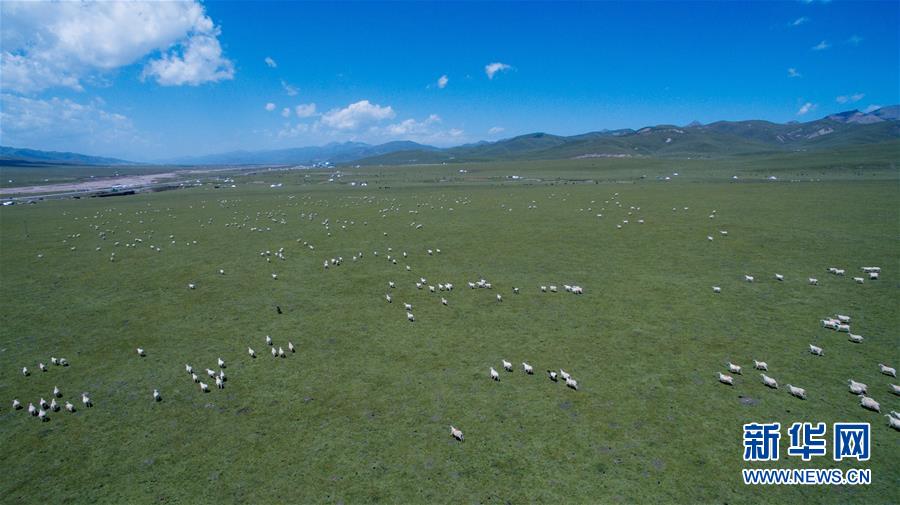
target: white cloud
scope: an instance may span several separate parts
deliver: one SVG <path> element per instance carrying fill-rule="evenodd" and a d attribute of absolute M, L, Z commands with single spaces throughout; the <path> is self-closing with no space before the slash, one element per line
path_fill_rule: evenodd
<path fill-rule="evenodd" d="M 289 117 L 291 113 L 291 109 L 287 107 L 286 107 L 282 109 L 281 114 L 283 117 L 287 118 Z"/>
<path fill-rule="evenodd" d="M 282 87 L 287 95 L 290 96 L 296 96 L 299 92 L 298 88 L 289 84 L 285 81 L 282 78 L 281 83 Z"/>
<path fill-rule="evenodd" d="M 499 134 L 505 131 L 505 128 L 497 126 L 494 126 L 488 130 L 488 134 L 493 135 Z"/>
<path fill-rule="evenodd" d="M 149 62 L 144 70 L 143 76 L 154 77 L 159 84 L 165 86 L 171 86 L 190 85 L 195 86 L 205 83 L 232 79 L 234 75 L 234 67 L 231 61 L 222 57 L 222 49 L 216 36 L 206 35 L 193 35 L 185 43 L 180 55 L 175 51 Z"/>
<path fill-rule="evenodd" d="M 801 16 L 795 20 L 790 24 L 793 26 L 799 26 L 808 22 L 809 18 L 805 16 Z"/>
<path fill-rule="evenodd" d="M 444 89 L 447 85 L 449 81 L 449 80 L 447 75 L 442 75 L 437 81 L 437 85 L 439 89 Z"/>
<path fill-rule="evenodd" d="M 414 119 L 407 119 L 399 123 L 389 125 L 383 130 L 388 134 L 396 136 L 400 136 L 419 135 L 428 133 L 431 126 L 441 122 L 441 118 L 436 114 L 432 114 L 423 121 L 419 122 Z"/>
<path fill-rule="evenodd" d="M 865 97 L 865 93 L 856 93 L 851 95 L 842 95 L 836 97 L 836 102 L 840 104 L 854 103 L 859 101 Z"/>
<path fill-rule="evenodd" d="M 270 102 L 265 105 L 265 110 L 270 112 L 275 110 L 276 106 L 274 103 L 273 103 Z"/>
<path fill-rule="evenodd" d="M 858 46 L 863 40 L 863 38 L 857 35 L 854 35 L 849 38 L 848 38 L 846 42 L 851 45 Z"/>
<path fill-rule="evenodd" d="M 264 60 L 266 64 L 269 68 L 276 68 L 277 64 L 274 59 L 268 56 L 264 59 Z"/>
<path fill-rule="evenodd" d="M 103 101 L 98 98 L 82 103 L 56 97 L 44 100 L 15 95 L 3 92 L 0 96 L 0 137 L 6 145 L 66 151 L 119 153 L 127 145 L 138 145 L 144 143 L 134 128 L 130 118 L 122 114 L 105 110 Z"/>
<path fill-rule="evenodd" d="M 308 104 L 300 104 L 295 107 L 295 113 L 297 117 L 302 118 L 314 116 L 316 113 L 316 103 L 310 103 Z"/>
<path fill-rule="evenodd" d="M 488 78 L 492 80 L 495 75 L 499 72 L 508 70 L 512 68 L 510 65 L 503 63 L 499 62 L 495 62 L 489 64 L 485 66 L 485 72 Z"/>
<path fill-rule="evenodd" d="M 819 51 L 824 50 L 829 48 L 830 46 L 826 40 L 822 40 L 822 41 L 811 48 L 812 50 Z"/>
<path fill-rule="evenodd" d="M 0 60 L 0 82 L 4 90 L 21 93 L 33 93 L 52 87 L 66 87 L 81 91 L 83 80 L 93 79 L 102 74 L 137 62 L 148 55 L 163 54 L 146 65 L 145 74 L 158 78 L 162 84 L 195 84 L 233 78 L 233 64 L 223 56 L 218 40 L 219 31 L 198 1 L 191 0 L 180 2 L 0 2 L 0 15 L 3 19 L 2 38 L 2 56 Z"/>
<path fill-rule="evenodd" d="M 865 108 L 863 112 L 866 113 L 870 113 L 883 107 L 880 105 L 872 104 Z"/>
<path fill-rule="evenodd" d="M 362 126 L 384 120 L 393 118 L 395 114 L 394 110 L 389 106 L 383 107 L 379 105 L 370 103 L 368 100 L 361 100 L 342 109 L 333 109 L 324 114 L 321 119 L 322 124 L 329 127 L 340 130 L 355 130 Z"/>
<path fill-rule="evenodd" d="M 309 132 L 312 128 L 307 124 L 303 123 L 298 123 L 292 126 L 290 123 L 286 123 L 282 129 L 278 132 L 277 137 L 281 139 L 282 138 L 292 138 L 300 136 Z"/>
<path fill-rule="evenodd" d="M 796 114 L 799 115 L 804 115 L 811 111 L 816 109 L 817 107 L 818 106 L 810 102 L 805 102 L 800 108 L 797 112 Z"/>
<path fill-rule="evenodd" d="M 802 75 L 797 69 L 792 67 L 793 68 L 788 68 L 787 71 L 789 77 L 794 78 L 802 77 Z"/>

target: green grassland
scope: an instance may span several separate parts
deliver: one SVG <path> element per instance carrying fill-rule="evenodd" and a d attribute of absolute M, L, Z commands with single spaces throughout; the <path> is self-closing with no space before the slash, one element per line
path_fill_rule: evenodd
<path fill-rule="evenodd" d="M 237 188 L 202 187 L 113 198 L 51 201 L 0 208 L 0 459 L 0 501 L 7 503 L 813 503 L 900 503 L 900 433 L 890 429 L 884 416 L 862 409 L 846 387 L 848 377 L 866 383 L 885 414 L 900 407 L 876 363 L 900 365 L 900 261 L 897 150 L 885 147 L 814 154 L 793 153 L 713 160 L 607 159 L 349 169 L 332 184 L 324 171 L 290 171 L 237 177 Z M 785 456 L 788 425 L 793 422 L 872 422 L 872 461 L 832 462 L 830 454 L 807 463 Z M 872 468 L 870 486 L 743 486 L 740 470 L 747 467 Z M 782 422 L 781 462 L 751 466 L 742 460 L 741 424 L 752 422 Z M 55 412 L 47 424 L 9 406 L 14 397 L 27 404 L 49 396 L 55 384 L 78 408 L 77 413 Z M 201 372 L 226 359 L 227 387 L 202 394 L 183 369 L 186 362 Z M 863 345 L 820 326 L 821 317 L 849 313 Z M 782 389 L 766 389 L 752 370 L 752 358 L 766 361 Z M 579 382 L 578 392 L 547 380 L 544 370 L 567 369 Z M 732 388 L 715 381 L 729 359 L 746 367 Z M 432 294 L 413 285 L 419 277 L 456 284 L 453 292 Z M 858 285 L 850 279 L 866 264 L 883 267 L 882 279 Z M 264 335 L 285 347 L 292 340 L 298 351 L 282 360 L 270 357 Z M 493 383 L 487 375 L 504 358 L 517 369 Z M 65 356 L 72 366 L 36 370 L 52 356 Z M 807 388 L 808 401 L 789 396 L 785 383 Z M 494 285 L 492 290 L 465 287 L 482 276 Z M 562 292 L 563 283 L 584 286 L 582 297 Z M 81 409 L 80 392 L 89 390 L 96 406 Z M 466 433 L 462 444 L 448 436 L 451 423 Z M 383 298 L 390 280 L 397 282 L 392 305 Z M 415 324 L 406 320 L 403 302 L 414 304 Z M 340 255 L 344 264 L 323 270 L 323 261 Z M 846 278 L 825 273 L 830 265 L 848 269 Z M 558 284 L 560 294 L 539 293 L 541 285 Z M 811 342 L 826 349 L 822 358 L 807 352 Z M 283 247 L 285 260 L 259 256 Z M 520 372 L 523 360 L 536 367 L 534 377 Z M 152 402 L 152 389 L 159 388 L 164 401 Z"/>

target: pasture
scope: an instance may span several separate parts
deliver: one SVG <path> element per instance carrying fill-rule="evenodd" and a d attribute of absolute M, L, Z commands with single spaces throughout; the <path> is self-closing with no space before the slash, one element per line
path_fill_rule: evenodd
<path fill-rule="evenodd" d="M 900 437 L 883 415 L 900 407 L 877 363 L 900 366 L 900 264 L 898 176 L 890 151 L 859 162 L 819 155 L 723 160 L 623 159 L 405 167 L 361 167 L 329 183 L 327 171 L 294 171 L 236 177 L 237 188 L 203 187 L 122 197 L 51 201 L 0 208 L 0 459 L 0 501 L 11 503 L 756 503 L 900 503 Z M 872 461 L 860 463 L 822 458 L 806 463 L 786 456 L 787 428 L 794 421 L 872 423 Z M 744 486 L 742 467 L 872 468 L 870 486 Z M 741 425 L 753 421 L 782 423 L 781 462 L 755 465 L 742 462 Z M 48 399 L 55 385 L 78 410 L 53 412 L 45 423 L 9 405 Z M 188 362 L 200 375 L 221 356 L 227 364 L 225 388 L 202 393 L 184 369 Z M 807 389 L 806 401 L 763 386 L 751 360 L 767 361 L 772 378 Z M 862 345 L 820 325 L 821 318 L 848 313 Z M 848 377 L 867 384 L 882 413 L 863 410 L 846 385 Z M 545 370 L 563 368 L 578 380 L 578 391 L 548 380 Z M 732 388 L 716 381 L 728 361 L 745 366 Z M 881 279 L 857 284 L 851 279 L 869 265 L 882 266 Z M 432 293 L 414 285 L 423 276 L 429 285 L 451 282 L 454 290 Z M 265 335 L 278 347 L 297 346 L 284 359 L 270 356 Z M 464 443 L 449 437 L 450 424 L 465 432 Z M 82 408 L 80 392 L 90 392 L 94 407 Z M 583 296 L 564 292 L 564 284 L 583 286 Z M 50 356 L 68 358 L 68 367 L 49 365 Z M 408 322 L 403 303 L 412 304 L 416 322 Z M 521 361 L 534 365 L 535 375 L 522 374 Z M 467 287 L 483 277 L 493 289 Z M 558 285 L 559 293 L 541 293 L 540 285 Z M 809 343 L 825 349 L 822 357 L 810 355 Z M 844 277 L 825 272 L 831 266 L 847 269 Z M 501 369 L 501 358 L 513 362 L 512 374 Z M 499 370 L 500 382 L 489 380 L 489 367 Z"/>

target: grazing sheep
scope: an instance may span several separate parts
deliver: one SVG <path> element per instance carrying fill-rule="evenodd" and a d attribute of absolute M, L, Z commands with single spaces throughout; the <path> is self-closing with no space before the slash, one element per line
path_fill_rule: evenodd
<path fill-rule="evenodd" d="M 872 398 L 868 397 L 863 394 L 859 395 L 860 401 L 860 406 L 866 409 L 878 412 L 880 413 L 880 405 L 877 401 Z"/>
<path fill-rule="evenodd" d="M 47 371 L 47 367 L 43 363 L 39 363 L 39 368 L 42 372 L 46 372 Z"/>
<path fill-rule="evenodd" d="M 207 375 L 210 377 L 214 377 L 216 372 L 211 369 L 207 368 L 206 371 Z"/>
<path fill-rule="evenodd" d="M 848 379 L 848 383 L 850 392 L 857 395 L 867 393 L 867 385 L 863 383 L 855 381 L 851 379 Z"/>
<path fill-rule="evenodd" d="M 448 301 L 447 299 L 442 297 L 441 300 L 442 305 L 448 306 Z"/>
<path fill-rule="evenodd" d="M 42 409 L 38 412 L 38 417 L 42 422 L 50 420 L 49 419 L 49 418 L 46 411 Z"/>
<path fill-rule="evenodd" d="M 392 303 L 392 296 L 389 294 L 385 294 L 385 298 L 388 303 Z"/>
<path fill-rule="evenodd" d="M 499 381 L 500 379 L 498 372 L 492 367 L 490 367 L 490 377 L 492 380 Z"/>
<path fill-rule="evenodd" d="M 553 285 L 550 285 L 549 288 L 550 292 L 555 293 L 557 292 L 557 286 Z"/>
<path fill-rule="evenodd" d="M 289 352 L 293 353 L 297 352 L 295 350 L 295 346 L 289 340 L 288 344 L 288 348 Z"/>
<path fill-rule="evenodd" d="M 65 405 L 66 410 L 72 413 L 76 412 L 75 411 L 75 406 L 71 403 L 67 401 Z"/>
<path fill-rule="evenodd" d="M 724 384 L 729 385 L 733 385 L 733 377 L 728 375 L 723 374 L 719 372 L 718 375 L 718 381 Z"/>
<path fill-rule="evenodd" d="M 886 415 L 886 416 L 889 420 L 889 426 L 894 429 L 900 431 L 900 419 L 898 419 L 890 415 Z"/>
<path fill-rule="evenodd" d="M 721 287 L 719 286 L 713 286 L 712 288 L 714 293 L 720 293 L 721 291 Z"/>
<path fill-rule="evenodd" d="M 145 352 L 143 348 L 137 348 L 136 350 L 137 354 L 141 357 L 145 357 Z"/>
<path fill-rule="evenodd" d="M 193 373 L 193 369 L 192 368 L 189 364 L 185 364 L 185 369 L 188 374 L 192 374 Z"/>
<path fill-rule="evenodd" d="M 790 394 L 801 399 L 806 400 L 807 398 L 805 389 L 793 386 L 790 384 L 786 384 L 787 387 Z"/>
<path fill-rule="evenodd" d="M 533 367 L 530 365 L 524 362 L 522 364 L 524 372 L 529 375 L 533 374 Z"/>
<path fill-rule="evenodd" d="M 273 345 L 273 343 L 271 338 L 268 334 L 265 339 L 267 345 Z"/>
<path fill-rule="evenodd" d="M 389 281 L 388 284 L 389 288 L 395 288 L 395 284 L 394 281 Z"/>
<path fill-rule="evenodd" d="M 14 399 L 12 403 L 12 409 L 14 410 L 18 410 L 22 408 L 21 404 L 18 399 Z"/>
<path fill-rule="evenodd" d="M 869 275 L 869 279 L 872 280 L 878 280 L 879 276 L 879 272 L 870 272 Z"/>
<path fill-rule="evenodd" d="M 282 347 L 279 347 L 278 350 L 278 356 L 284 358 L 286 357 L 286 355 Z"/>
<path fill-rule="evenodd" d="M 273 357 L 277 357 L 277 351 L 273 346 L 270 350 Z"/>
<path fill-rule="evenodd" d="M 578 390 L 578 384 L 576 380 L 571 378 L 566 378 L 565 381 L 566 386 L 574 390 Z"/>
<path fill-rule="evenodd" d="M 763 370 L 768 371 L 768 367 L 766 362 L 759 361 L 755 360 L 753 360 L 754 364 L 754 368 L 758 370 Z"/>
<path fill-rule="evenodd" d="M 92 401 L 86 392 L 82 392 L 82 401 L 85 407 L 92 407 L 93 405 Z"/>
<path fill-rule="evenodd" d="M 556 382 L 558 381 L 558 376 L 557 372 L 549 370 L 547 370 L 548 378 L 553 381 Z"/>
<path fill-rule="evenodd" d="M 744 275 L 744 278 L 746 282 L 752 282 L 754 281 L 754 277 L 750 275 Z"/>
<path fill-rule="evenodd" d="M 413 307 L 412 305 L 408 303 L 404 303 L 404 306 L 405 310 L 410 311 L 414 308 Z"/>
<path fill-rule="evenodd" d="M 498 295 L 497 293 L 496 298 L 498 302 L 502 302 L 502 297 L 499 293 Z"/>
<path fill-rule="evenodd" d="M 851 320 L 850 316 L 842 315 L 836 315 L 836 319 L 837 318 L 839 322 L 846 324 L 851 322 Z"/>
<path fill-rule="evenodd" d="M 850 326 L 846 324 L 839 324 L 837 328 L 837 331 L 842 332 L 848 332 L 848 334 L 850 330 Z"/>
<path fill-rule="evenodd" d="M 56 401 L 55 397 L 53 400 L 52 398 L 49 406 L 50 410 L 55 412 L 59 411 L 60 408 Z"/>
<path fill-rule="evenodd" d="M 780 281 L 784 281 L 784 276 L 781 274 L 776 273 L 775 276 L 776 280 Z"/>
<path fill-rule="evenodd" d="M 252 348 L 249 347 L 247 348 L 248 354 L 251 358 L 256 358 L 256 354 L 254 350 Z"/>
<path fill-rule="evenodd" d="M 224 382 L 221 377 L 215 377 L 215 383 L 218 389 L 224 389 Z"/>
<path fill-rule="evenodd" d="M 65 367 L 69 366 L 69 365 L 68 361 L 64 358 L 60 358 L 59 361 L 59 363 L 60 365 Z"/>
<path fill-rule="evenodd" d="M 407 318 L 409 322 L 414 322 L 415 320 L 415 319 L 414 315 L 410 312 L 407 313 Z"/>
<path fill-rule="evenodd" d="M 547 292 L 547 287 L 542 285 L 543 286 L 540 286 L 541 293 L 542 292 Z"/>
<path fill-rule="evenodd" d="M 62 396 L 60 391 L 58 387 L 56 385 L 53 390 L 53 396 L 57 397 L 57 398 Z"/>
<path fill-rule="evenodd" d="M 218 358 L 217 361 L 219 367 L 221 368 L 225 368 L 227 366 L 222 358 Z"/>
<path fill-rule="evenodd" d="M 42 409 L 45 409 L 49 408 L 49 405 L 44 398 L 40 398 L 39 405 Z"/>
<path fill-rule="evenodd" d="M 199 383 L 199 378 L 196 373 L 193 373 L 191 374 L 193 382 L 198 383 Z"/>
<path fill-rule="evenodd" d="M 891 392 L 896 395 L 900 395 L 900 385 L 892 384 L 890 384 Z"/>
<path fill-rule="evenodd" d="M 29 403 L 28 409 L 27 409 L 30 415 L 35 416 L 37 415 L 37 410 L 35 406 L 31 403 Z"/>
<path fill-rule="evenodd" d="M 823 349 L 820 347 L 810 344 L 809 347 L 810 352 L 814 355 L 821 356 L 825 355 L 824 354 Z"/>
<path fill-rule="evenodd" d="M 893 368 L 880 363 L 878 365 L 882 374 L 888 375 L 894 377 L 896 377 L 896 370 Z"/>
<path fill-rule="evenodd" d="M 218 377 L 223 381 L 223 382 L 227 380 L 224 370 L 220 370 Z"/>
<path fill-rule="evenodd" d="M 519 288 L 517 287 L 513 287 L 513 290 L 514 294 L 519 294 Z"/>
<path fill-rule="evenodd" d="M 860 335 L 852 334 L 853 333 L 848 333 L 849 337 L 849 340 L 854 343 L 862 343 L 864 339 L 865 338 Z"/>
<path fill-rule="evenodd" d="M 726 365 L 729 369 L 731 373 L 740 374 L 742 375 L 742 367 L 734 364 L 730 362 L 729 361 Z"/>
<path fill-rule="evenodd" d="M 51 357 L 51 363 L 54 365 L 59 365 L 59 360 L 57 358 L 53 357 Z"/>
<path fill-rule="evenodd" d="M 511 363 L 505 360 L 501 360 L 503 368 L 508 372 L 512 372 L 513 371 Z"/>
<path fill-rule="evenodd" d="M 276 273 L 272 273 L 271 276 L 273 280 L 277 280 L 278 277 Z"/>
<path fill-rule="evenodd" d="M 193 290 L 196 287 L 194 283 L 189 283 L 188 285 L 189 289 Z"/>
<path fill-rule="evenodd" d="M 429 292 L 434 293 L 436 291 L 434 286 L 433 285 L 429 285 L 428 288 L 429 288 Z"/>
<path fill-rule="evenodd" d="M 766 375 L 761 373 L 760 375 L 762 378 L 763 384 L 769 387 L 774 389 L 778 389 L 778 385 L 776 380 Z"/>
<path fill-rule="evenodd" d="M 818 284 L 818 280 L 815 278 L 810 277 L 809 279 L 808 277 L 808 283 L 811 285 L 816 285 Z"/>
<path fill-rule="evenodd" d="M 456 428 L 451 425 L 450 428 L 450 433 L 452 437 L 460 441 L 464 441 L 464 436 L 462 431 Z"/>
<path fill-rule="evenodd" d="M 209 392 L 209 387 L 206 383 L 200 382 L 199 385 L 201 391 L 204 392 Z"/>
<path fill-rule="evenodd" d="M 154 401 L 161 401 L 161 396 L 158 390 L 154 388 L 153 393 L 153 397 Z"/>
<path fill-rule="evenodd" d="M 900 420 L 900 412 L 895 411 L 891 410 L 889 415 L 894 418 Z"/>
<path fill-rule="evenodd" d="M 707 238 L 708 241 L 712 241 L 714 240 L 713 236 L 708 235 Z"/>

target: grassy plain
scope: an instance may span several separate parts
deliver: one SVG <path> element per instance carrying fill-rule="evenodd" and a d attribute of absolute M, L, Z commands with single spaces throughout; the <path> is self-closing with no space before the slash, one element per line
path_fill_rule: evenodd
<path fill-rule="evenodd" d="M 112 198 L 50 201 L 0 209 L 0 466 L 0 501 L 10 503 L 536 503 L 900 503 L 900 433 L 889 429 L 885 417 L 861 409 L 844 384 L 849 377 L 866 383 L 884 412 L 900 409 L 876 363 L 900 364 L 900 191 L 895 150 L 708 160 L 608 159 L 357 169 L 328 184 L 329 173 L 297 171 L 237 177 L 237 188 L 199 188 Z M 764 467 L 871 467 L 874 481 L 870 486 L 750 488 L 741 483 L 741 424 L 754 421 L 871 422 L 874 452 L 870 463 L 833 462 L 830 454 L 807 463 L 785 456 L 788 435 L 782 430 L 782 462 Z M 49 396 L 55 384 L 80 408 L 75 414 L 58 412 L 46 424 L 9 407 L 13 397 L 27 404 Z M 226 388 L 202 394 L 183 369 L 186 362 L 200 372 L 226 359 Z M 807 402 L 765 387 L 751 370 L 753 358 L 767 361 L 773 378 L 808 389 Z M 819 318 L 847 312 L 866 341 L 858 346 L 819 325 Z M 580 381 L 577 393 L 547 379 L 544 370 L 563 368 Z M 746 367 L 733 388 L 715 382 L 729 359 Z M 417 278 L 454 283 L 454 292 L 434 295 L 413 286 Z M 865 264 L 883 267 L 882 280 L 857 285 L 851 280 Z M 281 347 L 292 341 L 299 351 L 283 360 L 268 356 L 267 333 Z M 579 284 L 586 294 L 541 294 L 541 284 Z M 517 365 L 496 384 L 487 377 L 503 358 Z M 36 370 L 52 356 L 65 356 L 72 366 Z M 493 290 L 466 288 L 481 276 L 494 284 Z M 397 282 L 392 305 L 383 300 L 389 279 Z M 465 431 L 464 444 L 449 438 L 450 424 Z M 416 323 L 408 323 L 401 303 L 413 303 Z M 81 409 L 81 391 L 91 392 L 95 407 Z M 321 262 L 339 255 L 345 263 L 323 270 Z M 808 354 L 810 342 L 825 347 L 824 358 Z M 829 265 L 848 269 L 846 278 L 825 273 Z M 286 260 L 259 256 L 283 247 Z M 535 366 L 535 376 L 521 374 L 522 360 Z M 163 402 L 151 401 L 152 389 L 161 390 Z"/>

